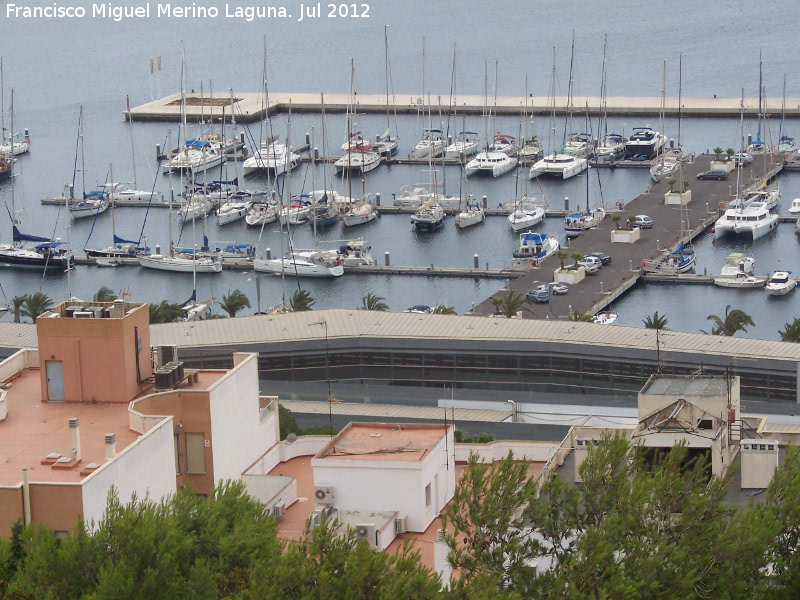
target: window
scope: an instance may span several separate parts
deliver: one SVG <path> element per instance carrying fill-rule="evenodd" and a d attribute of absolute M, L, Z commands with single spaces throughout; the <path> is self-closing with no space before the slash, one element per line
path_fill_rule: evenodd
<path fill-rule="evenodd" d="M 206 474 L 205 437 L 203 433 L 185 433 L 186 451 L 186 459 L 187 473 L 202 474 Z"/>
<path fill-rule="evenodd" d="M 430 507 L 432 502 L 431 485 L 430 483 L 426 486 L 425 491 L 425 495 L 426 507 Z"/>

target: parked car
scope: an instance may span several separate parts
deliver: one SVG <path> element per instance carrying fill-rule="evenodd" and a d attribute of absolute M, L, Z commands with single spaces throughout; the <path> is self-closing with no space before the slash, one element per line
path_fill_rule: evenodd
<path fill-rule="evenodd" d="M 602 265 L 606 265 L 612 262 L 612 257 L 602 252 L 592 252 L 586 256 L 593 256 L 601 260 Z"/>
<path fill-rule="evenodd" d="M 653 222 L 652 218 L 646 215 L 635 215 L 634 226 L 642 229 L 649 228 L 653 228 Z"/>
<path fill-rule="evenodd" d="M 723 180 L 728 178 L 728 172 L 722 169 L 713 169 L 708 171 L 697 174 L 697 179 L 706 180 Z"/>
<path fill-rule="evenodd" d="M 569 290 L 568 285 L 561 283 L 553 283 L 550 287 L 554 295 L 560 295 L 567 294 Z"/>
<path fill-rule="evenodd" d="M 586 274 L 593 274 L 599 271 L 602 266 L 600 259 L 594 256 L 584 256 L 577 264 L 584 267 Z"/>
<path fill-rule="evenodd" d="M 534 303 L 544 303 L 549 302 L 549 293 L 545 285 L 530 291 L 526 295 L 528 300 Z"/>
<path fill-rule="evenodd" d="M 747 165 L 753 162 L 753 156 L 746 152 L 737 152 L 731 156 L 737 165 Z"/>

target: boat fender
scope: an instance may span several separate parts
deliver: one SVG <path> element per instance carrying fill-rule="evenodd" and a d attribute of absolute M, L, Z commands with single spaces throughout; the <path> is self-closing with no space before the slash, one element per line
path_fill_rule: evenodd
<path fill-rule="evenodd" d="M 643 261 L 642 264 L 642 266 L 646 268 L 649 267 L 649 262 L 645 261 Z"/>

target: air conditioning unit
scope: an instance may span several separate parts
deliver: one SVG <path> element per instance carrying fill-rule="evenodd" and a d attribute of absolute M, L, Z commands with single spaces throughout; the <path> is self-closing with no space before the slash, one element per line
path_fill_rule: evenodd
<path fill-rule="evenodd" d="M 317 509 L 311 514 L 310 519 L 310 529 L 319 526 L 323 523 L 323 514 L 321 509 Z"/>
<path fill-rule="evenodd" d="M 329 485 L 316 485 L 314 493 L 316 504 L 330 506 L 334 503 L 335 497 L 333 487 Z"/>
<path fill-rule="evenodd" d="M 86 319 L 93 318 L 94 314 L 94 313 L 86 311 L 77 311 L 73 313 L 73 318 L 82 318 Z"/>
<path fill-rule="evenodd" d="M 407 524 L 408 518 L 407 514 L 398 514 L 395 521 L 396 529 L 396 533 L 399 534 L 403 533 L 407 531 Z"/>
<path fill-rule="evenodd" d="M 277 518 L 281 518 L 285 513 L 286 509 L 285 502 L 281 501 L 273 505 L 272 509 L 273 515 Z"/>
<path fill-rule="evenodd" d="M 158 345 L 157 350 L 158 365 L 159 367 L 171 362 L 177 360 L 177 347 L 174 345 Z"/>
<path fill-rule="evenodd" d="M 322 509 L 323 519 L 326 521 L 332 518 L 336 518 L 334 514 L 337 509 L 332 506 L 327 506 Z"/>
<path fill-rule="evenodd" d="M 376 546 L 376 542 L 375 533 L 376 529 L 374 524 L 370 523 L 371 524 L 358 524 L 355 526 L 356 530 L 356 539 L 365 541 L 372 547 Z"/>

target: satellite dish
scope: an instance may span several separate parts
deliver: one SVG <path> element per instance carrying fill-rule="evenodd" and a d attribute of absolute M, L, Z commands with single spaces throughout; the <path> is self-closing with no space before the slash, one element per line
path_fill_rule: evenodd
<path fill-rule="evenodd" d="M 291 444 L 295 442 L 297 439 L 297 435 L 293 432 L 287 435 L 286 441 Z"/>

